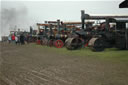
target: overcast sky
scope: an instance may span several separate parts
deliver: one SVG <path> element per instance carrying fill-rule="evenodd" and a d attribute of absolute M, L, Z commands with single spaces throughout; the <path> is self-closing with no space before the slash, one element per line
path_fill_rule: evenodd
<path fill-rule="evenodd" d="M 113 0 L 109 1 L 111 0 L 105 1 L 107 0 L 98 1 L 94 0 L 94 1 L 87 0 L 89 1 L 52 1 L 54 0 L 48 1 L 38 1 L 35 0 L 31 1 L 12 1 L 10 2 L 6 1 L 2 1 L 2 8 L 14 8 L 19 9 L 25 7 L 28 12 L 28 16 L 32 18 L 33 19 L 35 20 L 33 21 L 43 22 L 45 20 L 54 20 L 59 19 L 69 21 L 80 20 L 80 10 L 85 10 L 86 13 L 93 14 L 128 14 L 128 9 L 119 9 L 118 4 L 119 6 L 119 3 L 123 0 Z"/>
<path fill-rule="evenodd" d="M 37 22 L 44 22 L 46 20 L 55 20 L 59 19 L 65 21 L 80 21 L 80 18 L 81 14 L 80 10 L 85 10 L 86 13 L 93 14 L 123 14 L 128 15 L 128 10 L 127 8 L 123 9 L 119 9 L 119 3 L 123 1 L 124 0 L 88 0 L 82 1 L 76 0 L 70 1 L 62 0 L 58 1 L 52 0 L 44 1 L 31 0 L 25 1 L 19 0 L 21 1 L 6 0 L 2 0 L 1 3 L 1 8 L 0 13 L 3 10 L 8 9 L 8 11 L 9 12 L 3 12 L 6 13 L 10 12 L 9 10 L 13 10 L 11 9 L 13 8 L 17 14 L 14 14 L 16 15 L 12 17 L 19 16 L 14 19 L 10 20 L 8 19 L 4 22 L 2 23 L 6 23 L 8 26 L 7 25 L 5 30 L 3 26 L 6 24 L 3 24 L 1 28 L 2 34 L 8 34 L 8 33 L 10 26 L 14 27 L 16 23 L 17 27 L 18 28 L 26 29 L 28 30 L 30 25 L 34 26 L 35 28 L 34 24 L 35 26 Z M 3 16 L 6 14 L 1 13 L 1 16 Z M 1 20 L 3 21 L 3 17 Z M 10 15 L 5 15 L 8 16 Z"/>

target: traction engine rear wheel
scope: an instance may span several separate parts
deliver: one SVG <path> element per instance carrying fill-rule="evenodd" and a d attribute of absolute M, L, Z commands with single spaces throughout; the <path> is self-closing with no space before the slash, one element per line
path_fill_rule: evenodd
<path fill-rule="evenodd" d="M 99 52 L 97 51 L 103 51 L 105 48 L 104 44 L 105 44 L 104 40 L 102 39 L 98 39 L 96 40 L 95 40 L 93 48 L 93 51 Z"/>
<path fill-rule="evenodd" d="M 92 50 L 96 52 L 103 51 L 105 48 L 105 43 L 106 43 L 104 39 L 102 38 L 92 38 L 89 42 L 89 48 L 90 46 Z"/>

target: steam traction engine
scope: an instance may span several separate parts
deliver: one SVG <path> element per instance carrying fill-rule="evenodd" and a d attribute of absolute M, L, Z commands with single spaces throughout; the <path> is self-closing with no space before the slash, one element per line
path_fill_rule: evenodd
<path fill-rule="evenodd" d="M 91 16 L 87 14 L 84 13 L 84 11 L 81 11 L 82 17 L 81 15 L 82 24 L 82 28 L 85 29 L 84 25 L 84 21 L 87 20 L 105 20 L 105 22 L 100 24 L 99 28 L 98 26 L 97 29 L 95 31 L 91 31 L 92 37 L 89 41 L 88 43 L 89 47 L 91 47 L 93 51 L 102 51 L 106 48 L 115 47 L 119 49 L 128 49 L 128 16 Z M 109 25 L 113 25 L 112 27 Z"/>
<path fill-rule="evenodd" d="M 48 21 L 44 23 L 46 24 L 38 24 L 40 23 L 37 24 L 40 30 L 40 26 L 44 26 L 45 28 L 42 34 L 42 36 L 45 36 L 43 37 L 42 37 L 41 42 L 42 40 L 42 44 L 49 46 L 55 46 L 57 48 L 62 48 L 64 45 L 64 41 L 66 40 L 67 36 L 67 28 L 62 24 L 61 24 L 60 20 L 56 20 L 58 21 Z"/>
<path fill-rule="evenodd" d="M 71 24 L 74 24 L 76 26 L 77 25 L 80 27 L 78 28 L 73 28 L 71 33 L 69 37 L 68 35 L 68 39 L 65 41 L 66 47 L 68 50 L 74 50 L 84 47 L 88 46 L 88 39 L 89 41 L 92 36 L 90 32 L 91 32 L 91 31 L 90 27 L 91 28 L 93 23 L 95 22 L 92 21 L 86 21 L 88 22 L 84 22 L 83 25 L 85 25 L 87 26 L 85 27 L 89 29 L 82 28 L 82 30 L 80 26 L 82 25 L 82 23 L 80 22 L 75 22 Z"/>

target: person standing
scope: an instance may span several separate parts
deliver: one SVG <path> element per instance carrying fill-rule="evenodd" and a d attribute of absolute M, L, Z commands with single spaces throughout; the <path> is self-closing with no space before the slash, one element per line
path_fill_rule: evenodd
<path fill-rule="evenodd" d="M 21 45 L 24 45 L 24 42 L 25 38 L 23 34 L 21 34 L 20 37 L 20 41 Z"/>
<path fill-rule="evenodd" d="M 29 34 L 26 36 L 27 44 L 29 44 L 30 37 Z"/>
<path fill-rule="evenodd" d="M 11 42 L 11 36 L 9 34 L 8 39 L 9 45 Z"/>
<path fill-rule="evenodd" d="M 15 43 L 18 44 L 18 38 L 19 37 L 15 36 Z"/>
<path fill-rule="evenodd" d="M 14 43 L 15 41 L 15 37 L 14 33 L 11 37 L 12 42 Z"/>

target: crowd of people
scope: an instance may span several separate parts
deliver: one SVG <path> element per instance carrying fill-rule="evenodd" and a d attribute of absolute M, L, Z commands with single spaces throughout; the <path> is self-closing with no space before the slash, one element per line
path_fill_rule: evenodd
<path fill-rule="evenodd" d="M 28 39 L 27 36 L 22 35 L 24 34 L 18 35 L 13 34 L 8 36 L 8 41 L 9 43 L 13 43 L 21 45 L 25 45 L 23 44 L 28 43 Z"/>

